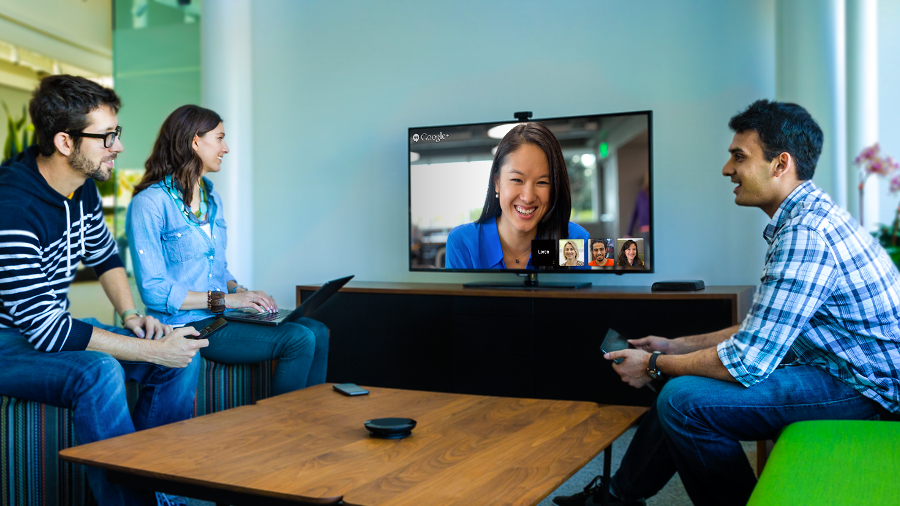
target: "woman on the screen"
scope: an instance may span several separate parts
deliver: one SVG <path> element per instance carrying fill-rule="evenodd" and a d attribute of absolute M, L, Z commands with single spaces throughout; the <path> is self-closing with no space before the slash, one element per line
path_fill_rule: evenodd
<path fill-rule="evenodd" d="M 570 240 L 566 242 L 563 250 L 565 262 L 562 266 L 570 267 L 579 266 L 583 266 L 584 262 L 577 259 L 578 255 L 578 251 L 575 242 Z"/>
<path fill-rule="evenodd" d="M 644 262 L 638 257 L 637 250 L 637 243 L 633 240 L 628 240 L 624 242 L 617 260 L 617 266 L 632 267 L 644 267 Z"/>
<path fill-rule="evenodd" d="M 543 124 L 533 122 L 517 125 L 501 140 L 492 163 L 484 206 L 480 217 L 476 222 L 455 227 L 449 234 L 446 246 L 446 267 L 452 269 L 534 269 L 530 257 L 533 239 L 548 239 L 557 241 L 565 238 L 588 239 L 589 235 L 584 228 L 569 221 L 571 210 L 571 197 L 567 170 L 560 146 L 554 135 Z"/>
<path fill-rule="evenodd" d="M 128 208 L 126 229 L 139 291 L 148 313 L 166 324 L 178 326 L 210 318 L 213 305 L 223 291 L 225 308 L 247 308 L 262 312 L 277 312 L 276 302 L 263 291 L 252 291 L 238 283 L 228 269 L 226 259 L 227 231 L 221 198 L 205 174 L 220 171 L 222 159 L 229 151 L 221 118 L 214 111 L 187 104 L 175 110 L 163 123 L 149 159 L 145 163 L 146 171 Z M 201 355 L 214 361 L 227 364 L 254 363 L 278 359 L 271 390 L 275 395 L 325 382 L 328 348 L 328 330 L 322 323 L 303 317 L 298 322 L 269 326 L 232 321 L 216 333 Z"/>

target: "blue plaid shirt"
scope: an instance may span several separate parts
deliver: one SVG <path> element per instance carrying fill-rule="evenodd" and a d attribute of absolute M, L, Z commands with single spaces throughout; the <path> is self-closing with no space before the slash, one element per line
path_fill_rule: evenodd
<path fill-rule="evenodd" d="M 764 237 L 769 245 L 760 286 L 756 291 L 750 312 L 737 333 L 717 346 L 718 355 L 733 377 L 746 387 L 764 380 L 777 366 L 790 348 L 797 354 L 797 362 L 822 369 L 893 412 L 900 411 L 900 275 L 883 248 L 858 226 L 856 221 L 810 181 L 806 181 L 794 190 L 781 205 L 764 231 Z"/>

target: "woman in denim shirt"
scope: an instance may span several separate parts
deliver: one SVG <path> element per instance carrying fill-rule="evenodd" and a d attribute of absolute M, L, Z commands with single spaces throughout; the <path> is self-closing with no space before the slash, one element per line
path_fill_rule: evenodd
<path fill-rule="evenodd" d="M 221 170 L 222 157 L 228 152 L 221 118 L 214 111 L 187 104 L 177 109 L 164 121 L 150 157 L 145 164 L 146 172 L 128 209 L 126 230 L 140 294 L 150 314 L 164 323 L 175 326 L 190 324 L 210 317 L 207 294 L 211 291 L 224 291 L 226 308 L 250 308 L 260 311 L 277 312 L 276 302 L 263 291 L 251 291 L 239 284 L 228 270 L 226 261 L 227 227 L 223 216 L 221 199 L 204 174 Z M 328 330 L 322 323 L 302 317 L 298 322 L 272 326 L 232 322 L 215 334 L 201 356 L 220 363 L 239 364 L 278 359 L 272 386 L 274 395 L 325 382 L 328 347 Z"/>

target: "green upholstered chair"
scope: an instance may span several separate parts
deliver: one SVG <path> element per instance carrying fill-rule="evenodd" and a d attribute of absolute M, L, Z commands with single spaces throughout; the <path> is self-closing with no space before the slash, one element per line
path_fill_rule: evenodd
<path fill-rule="evenodd" d="M 865 505 L 870 506 L 900 504 L 900 423 L 891 421 L 808 421 L 791 424 L 780 434 L 747 506 L 798 505 Z"/>
<path fill-rule="evenodd" d="M 0 396 L 0 506 L 59 505 L 83 506 L 93 503 L 82 467 L 62 461 L 58 457 L 58 450 L 75 445 L 73 429 L 70 410 L 49 406 L 35 402 Z M 194 417 L 254 402 L 270 395 L 272 362 L 233 366 L 215 363 L 204 359 L 201 364 L 195 406 Z M 132 402 L 137 398 L 138 387 L 132 383 L 129 387 L 129 397 Z"/>

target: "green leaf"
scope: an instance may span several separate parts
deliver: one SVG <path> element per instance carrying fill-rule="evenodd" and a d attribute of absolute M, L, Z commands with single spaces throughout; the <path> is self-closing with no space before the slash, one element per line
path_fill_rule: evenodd
<path fill-rule="evenodd" d="M 23 113 L 21 119 L 17 120 L 16 123 L 16 132 L 17 132 L 23 128 L 28 118 L 26 109 L 24 105 L 23 106 Z"/>
<path fill-rule="evenodd" d="M 12 136 L 8 136 L 4 144 L 3 152 L 2 161 L 5 161 L 13 157 L 12 152 Z"/>
<path fill-rule="evenodd" d="M 15 119 L 11 113 L 8 106 L 4 101 L 0 101 L 6 114 L 8 134 L 4 143 L 3 160 L 10 159 L 30 146 L 34 138 L 34 126 L 28 122 L 27 107 L 23 104 L 22 111 L 22 115 L 20 119 Z"/>

